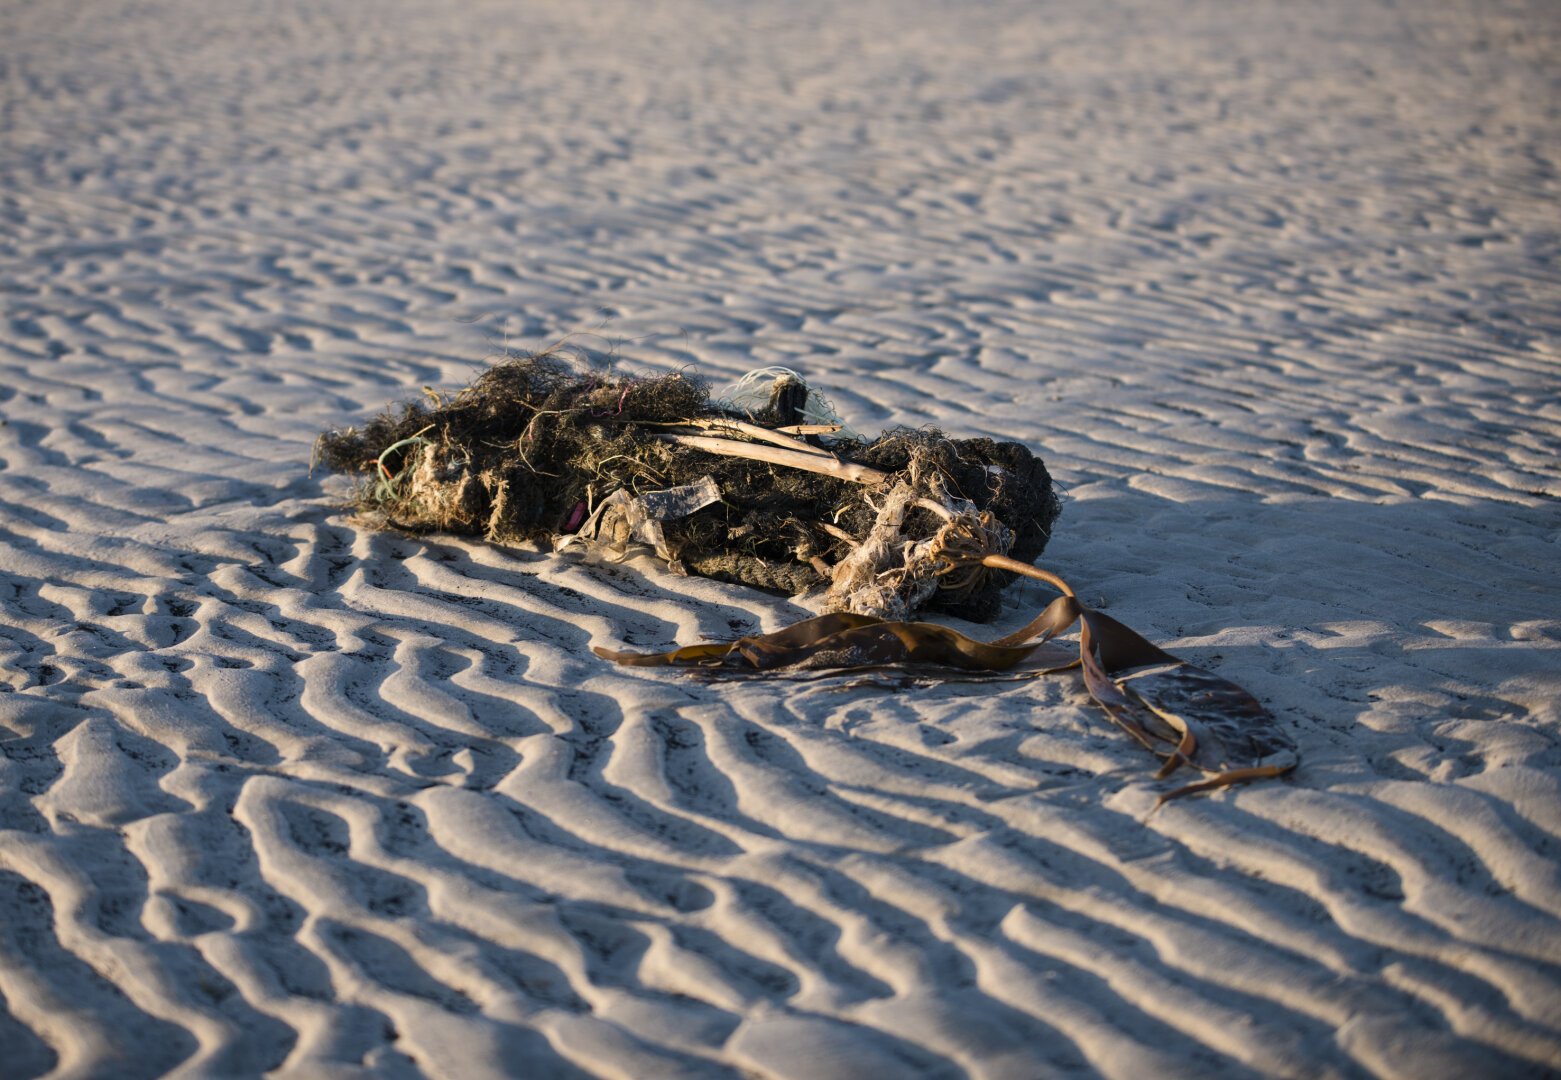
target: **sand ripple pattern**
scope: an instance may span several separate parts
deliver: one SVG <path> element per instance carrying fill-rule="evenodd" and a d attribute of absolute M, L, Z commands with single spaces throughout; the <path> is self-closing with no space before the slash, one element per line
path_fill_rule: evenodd
<path fill-rule="evenodd" d="M 1561 639 L 1556 524 L 1561 485 L 1561 173 L 1561 19 L 1544 3 L 1361 5 L 805 3 L 104 3 L 0 7 L 0 1071 L 8 1077 L 234 1076 L 873 1077 L 1541 1076 L 1561 1067 Z M 464 383 L 480 357 L 582 331 L 581 348 L 654 371 L 692 364 L 718 378 L 776 362 L 805 370 L 858 428 L 928 423 L 1026 440 L 1053 463 L 1071 494 L 1049 561 L 1132 626 L 1251 687 L 1295 734 L 1307 762 L 1295 780 L 1149 810 L 1159 788 L 1071 682 L 911 685 L 884 677 L 713 683 L 597 662 L 589 645 L 650 647 L 777 627 L 803 613 L 793 603 L 657 571 L 367 532 L 334 511 L 337 489 L 307 474 L 312 436 L 423 386 Z"/>

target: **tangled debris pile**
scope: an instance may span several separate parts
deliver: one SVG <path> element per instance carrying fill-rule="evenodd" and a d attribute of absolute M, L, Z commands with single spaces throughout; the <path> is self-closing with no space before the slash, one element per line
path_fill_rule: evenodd
<path fill-rule="evenodd" d="M 1291 772 L 1299 760 L 1295 745 L 1261 704 L 1240 688 L 1159 649 L 1116 620 L 1084 606 L 1064 580 L 1031 564 L 1045 546 L 1060 506 L 1044 464 L 1020 444 L 980 438 L 955 440 L 933 430 L 896 430 L 867 441 L 848 431 L 795 373 L 779 368 L 750 374 L 727 400 L 713 401 L 705 384 L 679 374 L 649 378 L 580 374 L 555 355 L 539 354 L 500 363 L 451 398 L 436 393 L 376 417 L 362 428 L 321 435 L 316 454 L 330 469 L 360 475 L 356 506 L 391 528 L 475 535 L 499 542 L 531 540 L 617 552 L 644 543 L 679 571 L 794 593 L 823 586 L 825 614 L 770 634 L 646 655 L 596 649 L 600 656 L 628 665 L 688 665 L 750 671 L 922 664 L 1001 672 L 1029 658 L 1047 641 L 1079 625 L 1079 658 L 1035 675 L 1080 668 L 1089 694 L 1116 725 L 1162 760 L 1161 778 L 1185 766 L 1205 774 L 1161 799 Z M 1043 580 L 1063 594 L 1027 627 L 988 644 L 910 617 L 926 608 L 985 622 L 997 614 L 1001 589 L 1016 574 Z M 769 377 L 763 394 L 754 395 L 755 376 Z"/>
<path fill-rule="evenodd" d="M 676 570 L 788 593 L 826 586 L 826 609 L 901 620 L 925 608 L 984 622 L 995 616 L 1011 573 L 968 562 L 951 574 L 951 557 L 961 553 L 1007 555 L 1029 564 L 1047 544 L 1060 505 L 1045 465 L 1020 443 L 950 438 L 935 430 L 894 430 L 868 442 L 821 418 L 832 415 L 795 373 L 775 368 L 761 404 L 713 400 L 703 382 L 678 373 L 649 378 L 581 373 L 555 354 L 536 354 L 498 363 L 453 397 L 433 392 L 349 430 L 321 435 L 316 455 L 330 470 L 361 475 L 356 507 L 392 528 L 481 536 L 496 543 L 529 540 L 622 552 L 631 543 L 648 544 Z"/>

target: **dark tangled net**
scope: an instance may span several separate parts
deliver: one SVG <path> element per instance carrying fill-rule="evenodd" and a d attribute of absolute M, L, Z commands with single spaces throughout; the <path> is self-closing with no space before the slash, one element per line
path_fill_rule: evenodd
<path fill-rule="evenodd" d="M 720 456 L 658 437 L 693 419 L 737 418 L 771 428 L 801 423 L 807 387 L 788 377 L 776 382 L 766 408 L 741 417 L 712 403 L 705 383 L 678 373 L 648 378 L 581 373 L 553 353 L 501 361 L 452 398 L 435 395 L 387 411 L 361 426 L 320 436 L 317 459 L 333 471 L 361 476 L 354 505 L 384 525 L 414 532 L 440 531 L 508 543 L 526 540 L 547 542 L 578 527 L 585 510 L 620 488 L 637 494 L 715 478 L 723 500 L 664 526 L 669 548 L 680 566 L 703 576 L 791 593 L 827 583 L 826 570 L 852 551 L 852 541 L 864 538 L 877 516 L 871 490 L 855 482 L 749 459 Z M 827 447 L 835 455 L 965 499 L 1002 522 L 1014 535 L 1011 557 L 1030 563 L 1044 550 L 1060 505 L 1043 462 L 1021 444 L 984 438 L 950 439 L 937 430 L 896 429 L 869 441 L 835 440 Z M 996 616 L 1006 571 L 966 587 L 937 592 L 927 606 L 981 622 Z M 931 537 L 945 522 L 933 512 L 917 507 L 904 522 L 907 535 Z"/>

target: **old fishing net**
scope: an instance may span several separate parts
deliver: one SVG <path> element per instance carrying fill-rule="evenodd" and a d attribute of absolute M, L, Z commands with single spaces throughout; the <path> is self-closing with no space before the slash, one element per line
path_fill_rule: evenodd
<path fill-rule="evenodd" d="M 932 429 L 888 431 L 869 442 L 844 429 L 796 374 L 777 368 L 718 402 L 701 380 L 677 373 L 647 378 L 582 372 L 554 354 L 500 362 L 452 397 L 431 391 L 358 427 L 321 436 L 316 455 L 328 468 L 361 477 L 353 499 L 358 509 L 390 528 L 478 536 L 501 543 L 526 540 L 620 551 L 636 543 L 651 547 L 677 571 L 793 594 L 823 588 L 826 609 L 903 619 L 926 608 L 985 622 L 995 616 L 1009 572 L 984 570 L 952 576 L 940 573 L 948 549 L 973 548 L 1030 562 L 1043 551 L 1060 507 L 1044 462 L 1020 444 L 982 438 L 952 439 Z"/>

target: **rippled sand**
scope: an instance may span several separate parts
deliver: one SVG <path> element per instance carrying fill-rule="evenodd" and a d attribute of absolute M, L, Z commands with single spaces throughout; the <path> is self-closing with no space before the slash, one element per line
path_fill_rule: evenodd
<path fill-rule="evenodd" d="M 0 1074 L 32 1076 L 890 1077 L 1529 1076 L 1561 1067 L 1561 522 L 1560 15 L 1553 4 L 872 3 L 83 3 L 0 6 Z M 1122 621 L 1263 697 L 1304 754 L 1293 779 L 1150 808 L 1166 786 L 1066 676 L 1038 682 L 900 687 L 838 679 L 709 682 L 597 661 L 589 646 L 651 648 L 785 625 L 800 604 L 658 570 L 366 531 L 338 512 L 341 483 L 307 473 L 313 435 L 431 386 L 461 386 L 491 357 L 567 335 L 633 370 L 691 369 L 719 383 L 763 364 L 801 369 L 859 430 L 925 424 L 1022 440 L 1044 455 L 1071 495 L 1046 562 Z M 1016 590 L 1008 629 L 1045 597 Z"/>

